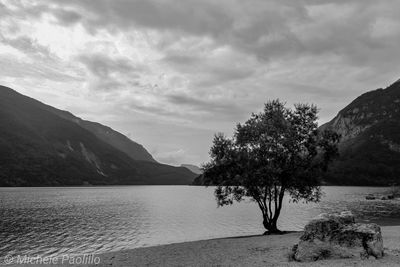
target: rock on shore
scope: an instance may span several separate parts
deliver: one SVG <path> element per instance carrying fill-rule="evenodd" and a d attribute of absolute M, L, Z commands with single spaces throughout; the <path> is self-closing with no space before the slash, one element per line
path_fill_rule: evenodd
<path fill-rule="evenodd" d="M 300 238 L 300 242 L 293 247 L 293 259 L 297 261 L 314 261 L 322 259 L 355 258 L 367 258 L 371 256 L 378 258 L 383 257 L 383 243 L 380 226 L 373 224 L 366 224 L 356 223 L 353 215 L 349 212 L 343 212 L 339 214 L 322 214 L 315 218 L 306 225 L 303 234 Z"/>

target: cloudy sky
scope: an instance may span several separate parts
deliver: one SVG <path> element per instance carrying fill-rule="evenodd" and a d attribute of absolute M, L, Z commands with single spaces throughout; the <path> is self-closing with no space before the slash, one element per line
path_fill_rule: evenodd
<path fill-rule="evenodd" d="M 320 109 L 320 122 L 326 122 L 358 95 L 369 90 L 386 86 L 400 78 L 400 1 L 396 0 L 217 0 L 26 0 L 0 0 L 0 83 L 58 108 L 68 110 L 81 118 L 96 121 L 110 126 L 142 144 L 161 162 L 177 165 L 184 163 L 199 164 L 206 161 L 214 132 L 230 134 L 236 123 L 244 121 L 253 112 L 259 111 L 267 100 L 279 98 L 289 105 L 299 102 L 315 103 Z"/>

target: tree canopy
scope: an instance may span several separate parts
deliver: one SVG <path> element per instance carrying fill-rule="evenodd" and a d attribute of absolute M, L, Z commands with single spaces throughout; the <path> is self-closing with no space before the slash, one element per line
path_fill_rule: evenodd
<path fill-rule="evenodd" d="M 271 233 L 278 232 L 277 223 L 285 193 L 295 202 L 302 200 L 316 202 L 321 198 L 320 177 L 327 168 L 328 164 L 338 153 L 337 144 L 340 138 L 336 133 L 329 131 L 318 131 L 317 117 L 318 110 L 315 105 L 298 104 L 292 109 L 287 108 L 284 103 L 276 99 L 265 104 L 264 109 L 261 113 L 251 115 L 250 119 L 243 124 L 237 124 L 233 137 L 228 138 L 222 134 L 216 134 L 210 151 L 211 161 L 203 165 L 204 175 L 203 179 L 206 185 L 216 185 L 215 194 L 219 206 L 229 205 L 247 198 L 254 200 L 262 212 L 264 227 Z"/>

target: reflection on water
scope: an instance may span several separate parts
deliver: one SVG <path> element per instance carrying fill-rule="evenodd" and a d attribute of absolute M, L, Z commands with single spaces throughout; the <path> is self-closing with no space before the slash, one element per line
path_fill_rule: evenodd
<path fill-rule="evenodd" d="M 0 257 L 10 254 L 19 255 L 25 254 L 46 256 L 66 254 L 99 253 L 109 251 L 161 244 L 240 235 L 259 234 L 264 231 L 261 222 L 260 212 L 253 202 L 244 202 L 227 207 L 217 208 L 213 193 L 213 188 L 182 186 L 124 186 L 120 187 L 55 188 L 0 188 Z M 322 212 L 339 211 L 350 209 L 362 220 L 383 223 L 400 224 L 400 216 L 399 201 L 365 201 L 365 194 L 385 192 L 388 188 L 332 187 L 324 187 L 325 195 L 321 203 L 316 204 L 288 203 L 284 206 L 279 223 L 280 229 L 291 230 L 300 230 L 309 219 Z"/>

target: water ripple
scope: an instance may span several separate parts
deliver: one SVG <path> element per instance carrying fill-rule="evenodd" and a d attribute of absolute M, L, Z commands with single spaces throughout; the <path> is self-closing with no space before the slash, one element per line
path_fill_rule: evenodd
<path fill-rule="evenodd" d="M 217 208 L 212 188 L 176 186 L 127 186 L 123 187 L 69 188 L 0 188 L 0 216 L 1 220 L 0 243 L 0 258 L 8 254 L 22 255 L 59 256 L 65 254 L 100 253 L 110 251 L 162 244 L 229 236 L 259 234 L 263 232 L 260 213 L 256 205 L 250 201 L 239 203 L 229 207 Z M 301 230 L 310 218 L 322 212 L 340 211 L 350 209 L 363 221 L 400 223 L 399 201 L 365 201 L 365 195 L 369 193 L 383 193 L 387 188 L 324 187 L 325 196 L 320 204 L 293 204 L 286 200 L 279 223 L 280 228 L 287 230 Z"/>

